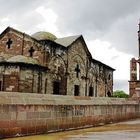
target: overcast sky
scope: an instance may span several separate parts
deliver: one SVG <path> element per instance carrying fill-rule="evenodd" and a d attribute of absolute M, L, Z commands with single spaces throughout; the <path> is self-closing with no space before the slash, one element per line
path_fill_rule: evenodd
<path fill-rule="evenodd" d="M 118 89 L 128 92 L 128 88 L 129 72 L 130 71 L 129 64 L 130 58 L 138 56 L 138 47 L 137 36 L 138 24 L 140 16 L 140 0 L 72 0 L 11 0 L 0 0 L 0 33 L 8 26 L 15 28 L 30 35 L 38 31 L 48 31 L 54 34 L 58 37 L 65 37 L 65 36 L 82 34 L 91 53 L 94 58 L 116 69 L 114 73 L 114 90 Z"/>

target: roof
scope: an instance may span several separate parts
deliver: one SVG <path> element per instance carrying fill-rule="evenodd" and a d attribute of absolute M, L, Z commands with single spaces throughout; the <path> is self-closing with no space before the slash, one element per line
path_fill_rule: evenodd
<path fill-rule="evenodd" d="M 27 67 L 25 68 L 29 67 L 34 68 L 40 68 L 44 70 L 47 70 L 48 68 L 48 67 L 40 65 L 40 64 L 37 60 L 30 57 L 28 57 L 21 55 L 17 55 L 15 56 L 7 54 L 0 54 L 0 65 L 11 65 L 15 66 L 15 65 Z"/>
<path fill-rule="evenodd" d="M 92 62 L 95 62 L 106 67 L 107 68 L 112 70 L 115 71 L 115 69 L 99 61 L 95 59 L 92 59 Z"/>
<path fill-rule="evenodd" d="M 57 37 L 51 33 L 50 32 L 40 31 L 41 32 L 36 32 L 36 33 L 32 35 L 32 37 L 39 41 L 44 40 L 49 40 L 53 41 L 57 39 Z"/>
<path fill-rule="evenodd" d="M 16 63 L 21 62 L 19 63 L 33 64 L 34 65 L 35 64 L 39 65 L 39 62 L 37 60 L 30 57 L 28 57 L 21 55 L 18 55 L 14 56 L 8 59 L 7 62 Z"/>
<path fill-rule="evenodd" d="M 33 36 L 28 35 L 10 27 L 8 27 L 0 34 L 0 38 L 7 32 L 10 30 L 12 30 L 18 33 L 23 35 L 24 37 L 24 35 L 32 39 L 38 43 L 41 43 L 40 40 L 45 40 L 45 39 L 49 40 L 54 43 L 56 43 L 62 46 L 63 47 L 68 47 L 73 43 L 79 38 L 82 37 L 83 39 L 82 35 L 68 36 L 69 37 L 60 38 L 56 38 L 56 36 L 48 32 L 43 32 L 45 31 L 35 33 Z M 30 57 L 26 57 L 21 55 L 15 56 L 13 56 L 13 57 L 7 54 L 6 56 L 6 54 L 2 54 L 1 56 L 0 54 L 0 64 L 1 62 L 16 63 L 24 63 L 28 64 L 41 65 L 37 62 L 38 61 Z M 87 52 L 89 57 L 92 61 L 105 66 L 105 67 L 110 69 L 112 70 L 116 70 L 111 67 L 97 60 L 93 59 L 91 53 L 90 53 L 84 40 L 83 38 L 84 43 L 86 47 L 85 46 L 86 52 Z"/>
<path fill-rule="evenodd" d="M 70 45 L 80 37 L 82 35 L 75 35 L 77 36 L 72 36 L 61 38 L 56 39 L 55 41 L 56 43 L 61 45 L 67 47 Z"/>
<path fill-rule="evenodd" d="M 17 55 L 13 56 L 15 55 L 5 54 L 0 54 L 0 64 L 2 62 L 17 63 L 24 63 L 29 64 L 40 65 L 38 61 L 37 60 L 30 57 L 28 57 L 21 55 Z"/>

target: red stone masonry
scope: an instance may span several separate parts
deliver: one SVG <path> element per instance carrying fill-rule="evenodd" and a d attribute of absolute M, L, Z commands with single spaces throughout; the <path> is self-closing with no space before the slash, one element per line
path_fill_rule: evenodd
<path fill-rule="evenodd" d="M 102 123 L 103 124 L 117 122 L 130 119 L 139 118 L 140 116 L 140 100 L 135 98 L 128 99 L 112 98 L 103 97 L 99 98 L 87 97 L 76 98 L 72 96 L 66 96 L 38 94 L 24 93 L 20 94 L 18 93 L 4 92 L 0 92 L 0 138 L 12 137 L 39 134 L 58 131 L 88 127 L 96 126 Z"/>

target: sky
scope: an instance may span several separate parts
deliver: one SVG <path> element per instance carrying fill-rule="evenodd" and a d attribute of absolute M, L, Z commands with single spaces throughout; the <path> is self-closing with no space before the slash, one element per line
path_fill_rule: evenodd
<path fill-rule="evenodd" d="M 82 34 L 89 49 L 94 59 L 96 59 L 116 69 L 114 73 L 114 90 L 123 90 L 128 93 L 128 82 L 130 78 L 130 65 L 129 63 L 132 57 L 138 57 L 138 44 L 137 37 L 138 25 L 140 18 L 140 0 L 73 0 L 75 1 L 69 0 L 8 0 L 8 2 L 5 0 L 0 0 L 0 32 L 2 32 L 8 25 L 16 29 L 26 33 L 30 35 L 36 32 L 41 31 L 47 31 L 52 33 L 58 37 L 58 38 L 67 36 L 76 35 Z"/>

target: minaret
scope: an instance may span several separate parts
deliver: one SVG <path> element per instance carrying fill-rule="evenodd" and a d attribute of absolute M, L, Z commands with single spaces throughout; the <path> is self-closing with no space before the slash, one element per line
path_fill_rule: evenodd
<path fill-rule="evenodd" d="M 140 21 L 138 25 L 139 26 L 138 31 L 138 53 L 139 51 L 138 58 L 139 70 L 139 79 L 137 80 L 140 80 Z"/>
<path fill-rule="evenodd" d="M 138 26 L 139 24 L 138 36 L 138 52 L 139 50 L 138 58 L 140 58 L 140 21 L 139 23 Z"/>

